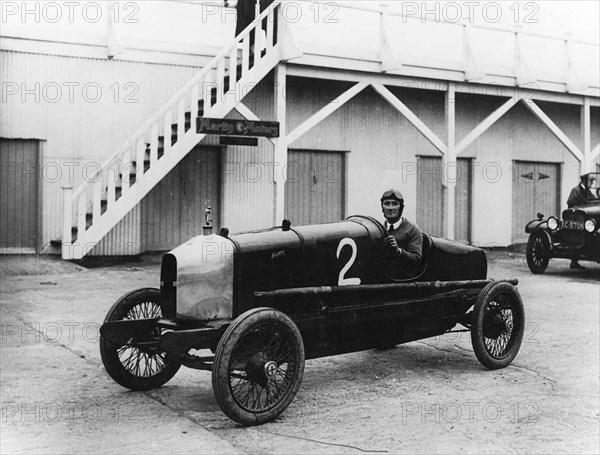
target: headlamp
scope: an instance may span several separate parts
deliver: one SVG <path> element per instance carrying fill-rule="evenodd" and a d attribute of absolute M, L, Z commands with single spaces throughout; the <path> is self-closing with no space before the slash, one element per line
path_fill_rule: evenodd
<path fill-rule="evenodd" d="M 554 217 L 549 217 L 547 221 L 548 228 L 553 231 L 557 229 L 559 224 L 557 219 Z"/>
<path fill-rule="evenodd" d="M 596 223 L 593 219 L 589 219 L 585 221 L 584 228 L 587 232 L 594 232 L 596 229 Z"/>

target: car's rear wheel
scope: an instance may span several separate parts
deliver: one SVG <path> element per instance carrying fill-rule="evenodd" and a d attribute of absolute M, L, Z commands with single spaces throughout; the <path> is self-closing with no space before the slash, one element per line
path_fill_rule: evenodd
<path fill-rule="evenodd" d="M 107 372 L 116 382 L 125 387 L 134 390 L 149 390 L 162 386 L 172 378 L 180 368 L 181 364 L 169 358 L 159 347 L 158 341 L 163 329 L 154 327 L 144 333 L 138 334 L 130 338 L 120 346 L 102 336 L 100 338 L 100 350 L 102 361 Z M 123 296 L 112 306 L 107 315 L 104 322 L 122 320 L 161 318 L 160 295 L 160 290 L 153 288 L 143 288 L 129 293 Z"/>
<path fill-rule="evenodd" d="M 543 231 L 535 231 L 529 237 L 526 249 L 526 257 L 528 266 L 531 272 L 535 274 L 540 274 L 544 272 L 548 265 L 550 257 L 550 243 L 548 239 L 548 235 Z"/>
<path fill-rule="evenodd" d="M 235 319 L 222 336 L 217 348 L 213 365 L 212 378 L 213 389 L 217 402 L 225 414 L 233 420 L 247 426 L 265 423 L 273 420 L 287 408 L 297 393 L 303 376 L 305 356 L 301 334 L 292 320 L 281 312 L 268 308 L 257 308 L 248 311 Z"/>
<path fill-rule="evenodd" d="M 485 286 L 479 294 L 477 298 L 472 316 L 471 337 L 474 351 L 480 363 L 490 369 L 504 368 L 510 364 L 518 353 L 523 338 L 525 322 L 524 310 L 522 300 L 518 291 L 513 285 L 507 282 L 492 282 Z"/>

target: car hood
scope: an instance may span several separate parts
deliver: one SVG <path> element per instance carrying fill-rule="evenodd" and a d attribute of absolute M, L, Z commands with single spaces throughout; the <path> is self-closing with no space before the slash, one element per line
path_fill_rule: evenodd
<path fill-rule="evenodd" d="M 600 200 L 592 200 L 588 204 L 570 208 L 563 211 L 562 218 L 566 220 L 583 220 L 587 219 L 592 218 L 598 222 L 600 219 Z"/>

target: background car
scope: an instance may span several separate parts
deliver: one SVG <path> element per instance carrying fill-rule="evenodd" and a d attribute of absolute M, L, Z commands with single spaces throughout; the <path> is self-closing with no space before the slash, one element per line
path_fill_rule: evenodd
<path fill-rule="evenodd" d="M 376 348 L 388 348 L 402 343 L 440 335 L 452 330 L 470 331 L 474 350 L 479 362 L 491 369 L 507 367 L 516 356 L 522 341 L 525 323 L 523 305 L 514 280 L 498 281 L 487 279 L 487 262 L 484 250 L 424 234 L 423 260 L 412 279 L 391 280 L 385 260 L 385 228 L 371 217 L 353 216 L 343 222 L 293 227 L 288 222 L 271 229 L 233 235 L 205 235 L 196 237 L 163 256 L 160 289 L 148 288 L 132 291 L 117 301 L 109 311 L 101 328 L 100 349 L 106 371 L 117 383 L 134 390 L 146 390 L 161 386 L 171 379 L 181 366 L 212 371 L 212 385 L 218 405 L 231 419 L 244 425 L 255 425 L 273 420 L 288 407 L 300 386 L 306 359 Z M 199 356 L 196 350 L 210 350 L 215 354 Z"/>
<path fill-rule="evenodd" d="M 589 200 L 585 204 L 568 208 L 562 212 L 562 219 L 558 219 L 554 216 L 544 219 L 543 214 L 538 214 L 538 218 L 529 222 L 526 226 L 525 231 L 530 234 L 526 249 L 526 257 L 528 266 L 532 273 L 539 274 L 545 271 L 551 258 L 564 258 L 600 262 L 600 188 L 598 184 L 600 177 L 600 173 L 590 173 L 595 179 L 595 184 L 591 189 L 595 199 Z"/>

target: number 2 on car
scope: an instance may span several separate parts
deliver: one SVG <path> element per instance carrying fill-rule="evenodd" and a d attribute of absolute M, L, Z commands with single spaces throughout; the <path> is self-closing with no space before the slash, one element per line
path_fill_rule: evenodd
<path fill-rule="evenodd" d="M 361 284 L 361 279 L 356 277 L 357 278 L 345 278 L 345 274 L 352 266 L 356 258 L 357 254 L 357 246 L 354 240 L 350 238 L 343 238 L 338 245 L 337 249 L 336 256 L 339 259 L 341 252 L 345 246 L 350 246 L 352 253 L 350 258 L 348 261 L 340 271 L 338 279 L 338 286 L 357 285 Z"/>

